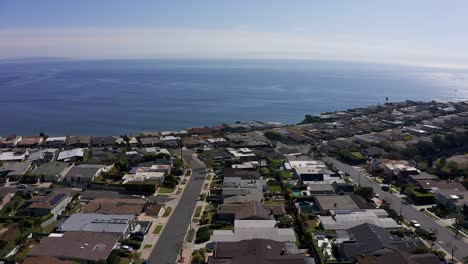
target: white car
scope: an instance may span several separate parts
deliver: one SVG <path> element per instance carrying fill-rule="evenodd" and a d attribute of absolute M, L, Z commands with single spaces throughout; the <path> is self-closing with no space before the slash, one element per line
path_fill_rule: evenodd
<path fill-rule="evenodd" d="M 422 226 L 415 220 L 411 220 L 410 222 L 411 226 L 413 226 L 415 228 L 419 228 Z"/>
<path fill-rule="evenodd" d="M 129 250 L 127 251 L 131 251 L 134 249 L 131 247 L 126 245 L 122 245 L 121 248 L 122 249 Z"/>

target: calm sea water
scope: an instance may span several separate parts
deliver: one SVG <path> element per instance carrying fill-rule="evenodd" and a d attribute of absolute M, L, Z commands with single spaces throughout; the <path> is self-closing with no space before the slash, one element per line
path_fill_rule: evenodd
<path fill-rule="evenodd" d="M 460 71 L 368 64 L 293 61 L 189 60 L 115 60 L 111 61 L 84 61 L 8 62 L 0 63 L 0 136 L 12 133 L 31 135 L 43 131 L 51 135 L 76 134 L 105 135 L 116 135 L 145 131 L 179 129 L 196 126 L 223 124 L 241 120 L 280 121 L 292 124 L 301 121 L 304 115 L 382 103 L 388 96 L 390 101 L 415 100 L 463 100 L 468 98 L 468 73 Z"/>

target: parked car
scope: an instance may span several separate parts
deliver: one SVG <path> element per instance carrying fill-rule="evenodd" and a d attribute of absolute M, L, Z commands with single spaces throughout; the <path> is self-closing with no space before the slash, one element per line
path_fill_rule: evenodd
<path fill-rule="evenodd" d="M 133 249 L 132 247 L 126 245 L 122 245 L 121 248 L 122 249 L 130 251 L 134 250 Z"/>
<path fill-rule="evenodd" d="M 142 242 L 143 242 L 144 238 L 144 236 L 131 236 L 130 239 L 135 241 Z"/>
<path fill-rule="evenodd" d="M 138 232 L 131 233 L 130 237 L 131 235 L 131 237 L 136 236 L 143 236 L 144 237 L 145 236 L 145 232 L 141 231 L 136 231 Z"/>
<path fill-rule="evenodd" d="M 389 191 L 389 186 L 387 185 L 382 185 L 381 188 L 381 190 L 386 191 L 386 192 Z"/>
<path fill-rule="evenodd" d="M 411 220 L 410 222 L 411 226 L 413 226 L 415 228 L 419 228 L 422 226 L 415 220 Z"/>
<path fill-rule="evenodd" d="M 25 189 L 29 187 L 25 184 L 20 184 L 16 187 L 19 189 Z"/>

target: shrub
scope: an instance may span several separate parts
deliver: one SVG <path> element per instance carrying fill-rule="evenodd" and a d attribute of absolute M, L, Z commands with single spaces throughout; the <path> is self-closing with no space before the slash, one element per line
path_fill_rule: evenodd
<path fill-rule="evenodd" d="M 195 243 L 200 244 L 198 243 L 203 243 L 209 241 L 210 237 L 210 230 L 209 228 L 205 226 L 198 229 L 196 233 Z"/>

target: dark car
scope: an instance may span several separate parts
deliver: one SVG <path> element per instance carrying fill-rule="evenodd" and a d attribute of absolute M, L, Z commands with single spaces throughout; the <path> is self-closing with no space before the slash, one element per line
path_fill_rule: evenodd
<path fill-rule="evenodd" d="M 138 232 L 131 233 L 131 237 L 136 236 L 145 236 L 145 233 L 142 231 L 136 231 Z"/>

